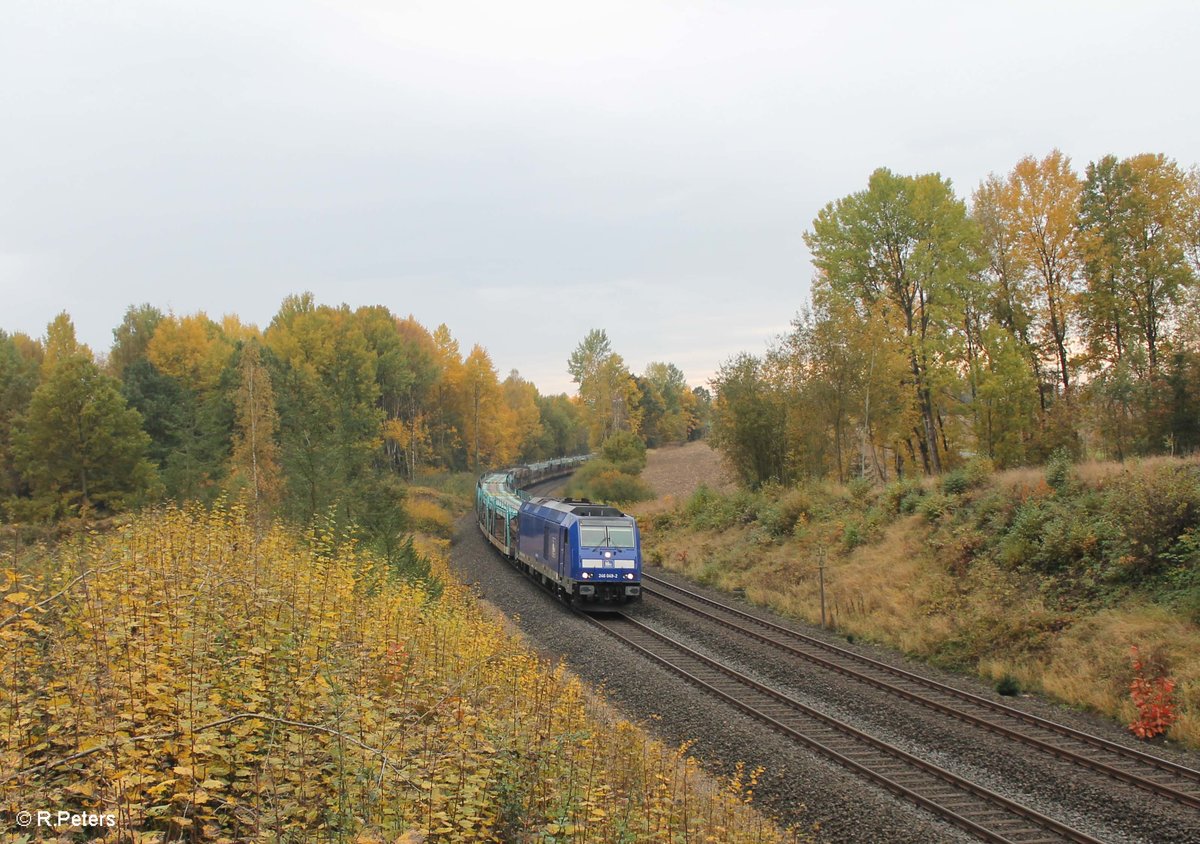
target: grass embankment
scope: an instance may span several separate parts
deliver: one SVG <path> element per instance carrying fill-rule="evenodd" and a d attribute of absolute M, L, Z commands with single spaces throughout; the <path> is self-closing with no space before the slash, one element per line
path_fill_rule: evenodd
<path fill-rule="evenodd" d="M 143 514 L 104 534 L 82 532 L 54 546 L 0 553 L 0 808 L 6 827 L 19 809 L 115 813 L 118 826 L 99 832 L 107 841 L 363 841 L 424 840 L 624 841 L 667 840 L 776 841 L 785 839 L 747 806 L 749 781 L 715 785 L 681 750 L 650 741 L 635 726 L 611 718 L 566 672 L 551 670 L 452 578 L 446 566 L 447 539 L 419 538 L 413 550 L 429 567 L 417 577 L 333 536 L 311 535 L 301 542 L 277 526 L 261 533 L 237 510 L 186 508 Z M 417 490 L 408 500 L 415 521 L 446 527 L 450 521 L 434 490 Z M 85 837 L 64 829 L 65 841 Z"/>
<path fill-rule="evenodd" d="M 717 587 L 744 590 L 750 600 L 813 623 L 820 620 L 817 562 L 825 554 L 827 607 L 833 626 L 842 633 L 888 645 L 938 664 L 974 671 L 987 679 L 1012 683 L 1130 723 L 1137 714 L 1130 698 L 1131 647 L 1137 646 L 1150 671 L 1174 677 L 1179 717 L 1168 737 L 1200 747 L 1200 461 L 1163 458 L 1140 463 L 1071 465 L 1057 460 L 1045 468 L 993 473 L 985 463 L 975 463 L 935 480 L 899 482 L 881 489 L 865 483 L 813 483 L 796 488 L 720 494 L 701 488 L 687 503 L 643 523 L 649 559 Z"/>

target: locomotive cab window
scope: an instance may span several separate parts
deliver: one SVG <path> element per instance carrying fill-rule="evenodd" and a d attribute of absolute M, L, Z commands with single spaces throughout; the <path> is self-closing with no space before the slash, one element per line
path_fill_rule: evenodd
<path fill-rule="evenodd" d="M 635 548 L 634 527 L 623 525 L 581 525 L 581 545 L 585 547 Z"/>
<path fill-rule="evenodd" d="M 634 528 L 627 526 L 614 526 L 608 526 L 609 545 L 619 548 L 631 548 L 635 547 L 634 536 Z"/>
<path fill-rule="evenodd" d="M 604 525 L 593 526 L 581 525 L 580 529 L 581 541 L 581 545 L 587 547 L 592 547 L 607 545 L 606 529 Z"/>

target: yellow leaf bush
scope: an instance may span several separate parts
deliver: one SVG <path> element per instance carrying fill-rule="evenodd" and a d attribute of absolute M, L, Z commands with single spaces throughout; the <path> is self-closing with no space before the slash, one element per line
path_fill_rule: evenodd
<path fill-rule="evenodd" d="M 601 718 L 579 682 L 562 670 L 552 671 L 455 582 L 445 565 L 445 541 L 429 540 L 419 550 L 432 557 L 432 580 L 398 580 L 377 560 L 344 538 L 314 533 L 299 541 L 279 526 L 261 534 L 240 508 L 186 506 L 142 514 L 112 533 L 85 533 L 31 553 L 0 552 L 0 808 L 8 815 L 37 808 L 116 814 L 105 841 L 296 841 L 413 840 L 642 841 L 790 841 L 750 808 L 746 774 L 721 787 L 708 780 L 682 748 L 664 748 L 627 723 Z"/>

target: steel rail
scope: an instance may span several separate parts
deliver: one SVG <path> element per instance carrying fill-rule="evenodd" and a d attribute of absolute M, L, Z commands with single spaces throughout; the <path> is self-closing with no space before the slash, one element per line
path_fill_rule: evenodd
<path fill-rule="evenodd" d="M 994 844 L 1070 841 L 1079 844 L 1098 844 L 1098 839 L 1031 809 L 805 705 L 619 612 L 601 616 L 578 613 L 591 623 L 688 681 L 802 744 L 817 751 L 901 797 L 927 809 L 961 829 Z M 702 672 L 715 672 L 736 682 L 733 687 L 723 689 L 714 683 L 715 677 L 706 679 Z M 849 747 L 833 746 L 848 739 Z"/>
<path fill-rule="evenodd" d="M 643 580 L 678 592 L 697 602 L 833 655 L 841 662 L 804 650 L 672 597 L 656 588 L 643 591 L 695 614 L 800 658 L 1007 738 L 1018 741 L 1059 758 L 1193 808 L 1200 808 L 1200 772 L 987 699 L 789 629 L 643 572 Z M 1184 781 L 1185 786 L 1194 786 L 1190 791 L 1181 790 L 1178 782 L 1164 783 L 1008 726 L 865 673 L 852 665 L 862 665 L 992 713 L 1016 720 L 1021 723 L 1117 756 L 1128 764 L 1150 767 Z"/>

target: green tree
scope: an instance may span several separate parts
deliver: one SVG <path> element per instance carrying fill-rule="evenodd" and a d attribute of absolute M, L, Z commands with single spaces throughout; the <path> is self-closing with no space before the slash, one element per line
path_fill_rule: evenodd
<path fill-rule="evenodd" d="M 41 350 L 34 341 L 23 335 L 10 335 L 0 329 L 0 507 L 6 501 L 25 491 L 15 461 L 13 437 L 19 419 L 26 411 L 37 385 L 40 363 L 37 353 Z"/>
<path fill-rule="evenodd" d="M 51 519 L 96 511 L 113 512 L 138 503 L 157 491 L 155 469 L 145 457 L 150 438 L 141 430 L 141 415 L 127 406 L 116 381 L 99 370 L 86 348 L 76 343 L 72 324 L 63 314 L 50 327 L 41 383 L 33 392 L 27 413 L 21 418 L 14 436 L 15 463 L 31 494 L 25 514 L 35 518 Z"/>
<path fill-rule="evenodd" d="M 575 455 L 585 453 L 588 448 L 587 430 L 581 421 L 579 405 L 564 394 L 537 397 L 539 416 L 542 433 L 539 444 L 539 457 L 546 458 Z"/>
<path fill-rule="evenodd" d="M 977 234 L 966 214 L 965 205 L 953 193 L 949 182 L 934 174 L 906 178 L 881 167 L 871 175 L 867 189 L 825 206 L 805 235 L 817 272 L 813 295 L 839 298 L 851 304 L 863 319 L 875 319 L 879 342 L 902 345 L 908 358 L 910 382 L 919 422 L 914 431 L 926 473 L 940 473 L 947 435 L 935 388 L 950 380 L 947 325 L 953 325 L 962 309 L 961 292 L 974 268 Z"/>
<path fill-rule="evenodd" d="M 743 353 L 722 364 L 713 382 L 716 392 L 713 408 L 712 440 L 715 447 L 719 450 L 745 483 L 756 488 L 769 481 L 788 483 L 793 479 L 788 460 L 787 431 L 788 423 L 786 399 L 766 375 L 763 362 L 754 356 Z"/>
<path fill-rule="evenodd" d="M 126 368 L 135 362 L 146 357 L 148 347 L 157 327 L 164 318 L 163 312 L 147 303 L 137 306 L 128 306 L 121 324 L 113 330 L 114 341 L 109 354 L 108 365 L 109 373 L 118 378 L 123 378 Z"/>
<path fill-rule="evenodd" d="M 285 511 L 304 522 L 333 513 L 334 527 L 345 527 L 358 518 L 375 472 L 374 462 L 381 446 L 384 415 L 378 406 L 379 388 L 376 376 L 377 358 L 349 307 L 318 306 L 310 293 L 286 298 L 263 338 L 279 370 L 271 375 L 279 405 L 281 458 L 286 480 Z"/>

